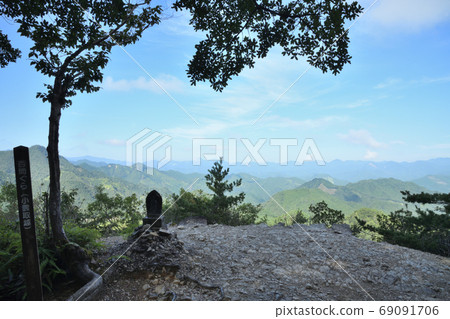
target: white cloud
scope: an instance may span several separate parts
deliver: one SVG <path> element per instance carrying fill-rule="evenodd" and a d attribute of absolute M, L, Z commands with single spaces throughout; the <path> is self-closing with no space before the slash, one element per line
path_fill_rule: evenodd
<path fill-rule="evenodd" d="M 134 80 L 129 80 L 123 79 L 119 80 L 115 80 L 111 77 L 106 77 L 102 84 L 103 88 L 107 90 L 115 91 L 119 91 L 142 90 L 151 91 L 157 93 L 164 93 L 163 89 L 169 92 L 180 92 L 184 90 L 185 84 L 180 80 L 176 77 L 171 75 L 163 74 L 153 80 L 149 78 L 140 77 Z"/>
<path fill-rule="evenodd" d="M 450 149 L 450 144 L 443 143 L 441 144 L 425 145 L 421 147 L 424 149 Z"/>
<path fill-rule="evenodd" d="M 347 105 L 346 104 L 346 108 L 357 108 L 359 107 L 368 105 L 370 101 L 367 99 L 363 99 L 356 101 Z"/>
<path fill-rule="evenodd" d="M 444 76 L 442 77 L 432 77 L 434 78 L 428 77 L 424 77 L 423 79 L 416 81 L 412 81 L 422 84 L 426 84 L 441 83 L 450 82 L 450 76 Z"/>
<path fill-rule="evenodd" d="M 367 130 L 350 130 L 348 134 L 341 134 L 338 136 L 342 139 L 354 144 L 362 145 L 367 146 L 373 148 L 380 148 L 385 147 L 385 144 L 377 141 Z"/>
<path fill-rule="evenodd" d="M 434 26 L 439 23 L 450 19 L 450 0 L 385 0 L 378 3 L 369 13 L 367 18 L 379 26 L 390 30 L 390 32 L 400 31 L 407 32 L 414 32 Z"/>
<path fill-rule="evenodd" d="M 342 122 L 346 120 L 346 117 L 336 116 L 328 116 L 314 119 L 296 120 L 289 118 L 278 116 L 267 116 L 263 118 L 262 122 L 269 127 L 274 128 L 283 128 L 304 129 L 308 129 L 321 128 L 325 126 L 331 125 L 338 122 Z"/>
<path fill-rule="evenodd" d="M 386 88 L 395 86 L 401 83 L 402 81 L 401 79 L 397 78 L 389 78 L 384 81 L 378 84 L 373 88 L 378 89 L 384 89 Z"/>
<path fill-rule="evenodd" d="M 234 127 L 241 125 L 240 123 L 230 123 L 222 121 L 209 120 L 207 125 L 184 127 L 169 128 L 164 130 L 164 134 L 165 133 L 172 137 L 178 137 L 191 139 L 194 138 L 212 138 L 216 137 L 220 134 Z"/>
<path fill-rule="evenodd" d="M 364 154 L 364 159 L 369 160 L 375 159 L 377 157 L 378 153 L 373 151 L 367 150 L 365 156 Z M 376 167 L 375 165 L 371 165 L 371 166 Z"/>

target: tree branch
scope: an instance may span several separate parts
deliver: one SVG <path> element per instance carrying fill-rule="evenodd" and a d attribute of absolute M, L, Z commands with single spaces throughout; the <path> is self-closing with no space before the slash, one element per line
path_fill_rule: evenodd
<path fill-rule="evenodd" d="M 291 14 L 288 12 L 282 12 L 271 9 L 261 4 L 258 4 L 256 0 L 252 0 L 255 6 L 255 9 L 259 9 L 259 10 L 271 13 L 273 15 L 280 16 L 278 17 L 285 18 L 303 18 L 307 16 L 318 16 L 318 14 L 306 13 L 308 14 Z"/>

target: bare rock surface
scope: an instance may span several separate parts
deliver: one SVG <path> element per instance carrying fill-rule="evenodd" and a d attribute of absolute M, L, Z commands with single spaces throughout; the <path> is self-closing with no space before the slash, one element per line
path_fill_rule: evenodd
<path fill-rule="evenodd" d="M 329 229 L 322 225 L 296 225 L 292 227 L 259 225 L 239 226 L 209 225 L 190 223 L 185 225 L 171 227 L 166 231 L 159 234 L 147 232 L 143 227 L 128 241 L 113 248 L 110 253 L 122 253 L 132 244 L 134 245 L 114 265 L 105 277 L 105 287 L 97 299 L 102 300 L 373 300 L 450 300 L 450 259 L 385 243 L 377 243 L 353 237 L 347 227 L 336 225 Z"/>

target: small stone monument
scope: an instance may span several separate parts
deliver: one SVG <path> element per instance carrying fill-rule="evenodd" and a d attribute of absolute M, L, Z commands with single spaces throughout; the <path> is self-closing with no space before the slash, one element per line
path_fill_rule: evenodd
<path fill-rule="evenodd" d="M 162 220 L 161 216 L 162 212 L 162 198 L 160 194 L 156 190 L 152 190 L 146 197 L 146 204 L 147 216 L 143 218 L 143 225 L 147 224 L 151 225 L 151 230 L 155 231 L 159 231 L 162 226 Z"/>

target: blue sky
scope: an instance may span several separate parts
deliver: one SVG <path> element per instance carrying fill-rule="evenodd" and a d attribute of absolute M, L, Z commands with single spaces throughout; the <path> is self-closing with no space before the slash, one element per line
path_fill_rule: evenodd
<path fill-rule="evenodd" d="M 61 123 L 60 152 L 66 157 L 91 156 L 125 160 L 127 139 L 146 128 L 169 135 L 173 160 L 192 160 L 192 138 L 215 138 L 224 140 L 226 159 L 228 142 L 236 138 L 238 163 L 249 154 L 240 139 L 247 139 L 254 145 L 259 139 L 266 139 L 260 152 L 266 161 L 277 162 L 280 156 L 277 147 L 270 145 L 270 140 L 282 138 L 297 139 L 298 145 L 289 147 L 289 160 L 295 160 L 305 138 L 312 138 L 326 161 L 334 160 L 411 161 L 450 156 L 450 0 L 380 0 L 350 28 L 352 64 L 346 65 L 341 75 L 335 76 L 311 68 L 299 79 L 309 65 L 304 61 L 293 61 L 281 55 L 276 47 L 266 59 L 257 61 L 255 68 L 245 71 L 238 77 L 234 78 L 222 93 L 214 92 L 207 82 L 192 88 L 186 75 L 187 64 L 194 52 L 194 46 L 204 35 L 193 32 L 186 15 L 177 13 L 146 32 L 140 42 L 126 48 L 127 54 L 121 48 L 115 48 L 104 74 L 103 89 L 97 93 L 76 95 L 70 108 L 63 110 Z M 49 81 L 36 72 L 24 57 L 18 62 L 0 70 L 0 151 L 20 145 L 47 145 L 49 105 L 35 99 L 36 92 L 43 90 L 43 83 Z M 14 34 L 15 26 L 1 18 L 0 28 L 12 35 L 13 43 L 23 49 L 23 57 L 27 56 L 27 41 Z M 359 1 L 366 8 L 374 1 Z M 156 85 L 148 75 L 154 78 L 166 92 Z M 164 149 L 160 149 L 155 157 L 163 156 Z M 271 105 L 263 117 L 259 116 Z M 289 91 L 281 94 L 295 82 Z"/>

